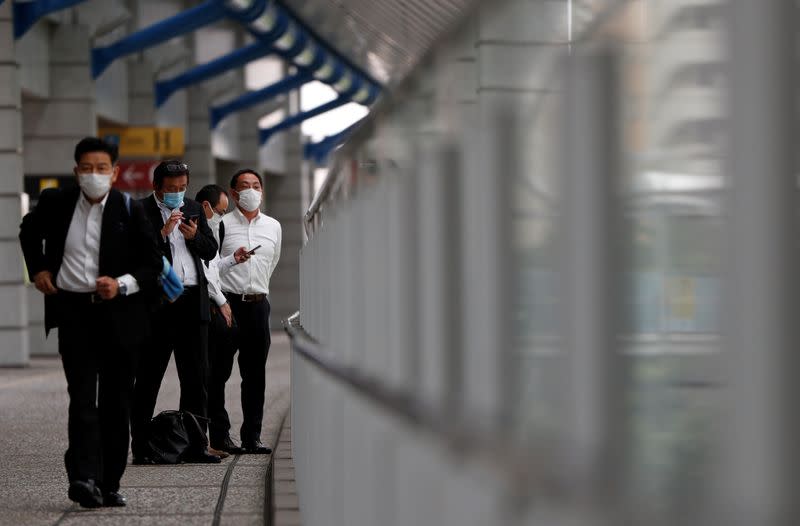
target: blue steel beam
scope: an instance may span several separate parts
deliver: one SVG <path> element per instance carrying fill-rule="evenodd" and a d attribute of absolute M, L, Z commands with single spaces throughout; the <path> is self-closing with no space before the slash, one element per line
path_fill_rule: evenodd
<path fill-rule="evenodd" d="M 262 89 L 246 93 L 233 100 L 221 105 L 210 108 L 210 125 L 213 130 L 227 115 L 237 112 L 295 89 L 312 80 L 311 76 L 305 73 L 299 73 L 294 75 L 287 77 Z"/>
<path fill-rule="evenodd" d="M 207 0 L 206 2 L 133 33 L 122 39 L 107 46 L 92 49 L 92 74 L 95 79 L 115 60 L 124 56 L 135 53 L 206 26 L 219 20 L 229 13 L 223 1 L 217 0 Z"/>
<path fill-rule="evenodd" d="M 226 72 L 243 66 L 248 63 L 270 54 L 273 50 L 258 42 L 244 47 L 204 64 L 199 65 L 184 72 L 170 79 L 155 82 L 155 92 L 156 106 L 160 107 L 172 94 L 179 90 L 204 81 Z"/>
<path fill-rule="evenodd" d="M 307 143 L 304 148 L 304 157 L 315 161 L 315 163 L 320 165 L 324 163 L 331 151 L 345 142 L 349 137 L 362 123 L 365 119 L 360 120 L 336 134 L 327 137 L 315 143 Z"/>
<path fill-rule="evenodd" d="M 295 126 L 307 120 L 332 110 L 350 102 L 349 97 L 341 96 L 329 102 L 307 111 L 298 113 L 289 117 L 280 123 L 269 128 L 259 128 L 259 143 L 262 145 L 266 143 L 272 135 Z"/>
<path fill-rule="evenodd" d="M 41 18 L 47 14 L 79 4 L 86 0 L 35 0 L 26 2 L 16 1 L 13 4 L 14 32 L 14 38 L 19 39 Z"/>

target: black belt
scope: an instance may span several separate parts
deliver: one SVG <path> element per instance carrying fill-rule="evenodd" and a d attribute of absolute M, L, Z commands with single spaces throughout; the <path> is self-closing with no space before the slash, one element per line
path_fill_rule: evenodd
<path fill-rule="evenodd" d="M 242 302 L 251 303 L 259 302 L 263 301 L 267 299 L 267 295 L 263 293 L 247 294 L 241 294 L 229 292 L 224 292 L 225 296 L 230 300 L 237 300 Z"/>
<path fill-rule="evenodd" d="M 57 295 L 75 302 L 93 304 L 97 304 L 105 302 L 110 300 L 105 300 L 96 292 L 75 292 L 59 289 Z"/>

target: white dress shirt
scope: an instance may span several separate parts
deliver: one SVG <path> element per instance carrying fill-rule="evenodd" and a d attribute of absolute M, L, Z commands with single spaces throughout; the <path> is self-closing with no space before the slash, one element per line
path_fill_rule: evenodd
<path fill-rule="evenodd" d="M 280 223 L 273 218 L 261 213 L 251 222 L 243 214 L 237 207 L 223 217 L 225 234 L 221 251 L 223 256 L 232 255 L 238 248 L 244 246 L 249 250 L 262 245 L 246 262 L 233 266 L 226 271 L 220 270 L 222 291 L 238 294 L 253 294 L 260 293 L 269 294 L 269 282 L 279 260 L 281 247 L 282 231 Z"/>
<path fill-rule="evenodd" d="M 228 301 L 222 292 L 220 280 L 220 273 L 226 271 L 236 264 L 235 256 L 232 253 L 224 258 L 220 258 L 219 251 L 212 260 L 208 264 L 208 266 L 204 266 L 204 270 L 208 283 L 208 290 L 210 298 L 220 307 Z M 219 245 L 219 225 L 210 227 L 216 241 Z"/>
<path fill-rule="evenodd" d="M 167 238 L 169 240 L 172 257 L 172 265 L 177 275 L 184 286 L 193 286 L 198 285 L 198 281 L 197 270 L 195 266 L 193 258 L 186 244 L 184 237 L 177 224 Z M 164 205 L 157 197 L 154 192 L 153 197 L 158 205 L 165 225 L 173 210 Z M 182 208 L 184 204 L 183 201 L 178 208 Z"/>
<path fill-rule="evenodd" d="M 56 287 L 65 291 L 82 293 L 97 291 L 96 281 L 99 276 L 99 256 L 103 214 L 108 194 L 98 203 L 92 205 L 81 191 L 72 217 L 65 243 L 64 253 L 61 266 L 56 279 Z M 127 295 L 133 294 L 139 290 L 138 283 L 130 273 L 116 278 L 127 285 Z"/>

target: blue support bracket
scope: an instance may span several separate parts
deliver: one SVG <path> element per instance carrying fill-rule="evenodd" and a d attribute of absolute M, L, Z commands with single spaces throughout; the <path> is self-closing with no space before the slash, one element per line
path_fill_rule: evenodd
<path fill-rule="evenodd" d="M 274 134 L 302 123 L 307 120 L 337 108 L 352 101 L 347 97 L 341 96 L 329 102 L 307 111 L 298 113 L 289 117 L 280 123 L 272 127 L 259 129 L 259 144 L 264 145 Z"/>
<path fill-rule="evenodd" d="M 327 158 L 333 150 L 345 142 L 350 136 L 362 123 L 365 119 L 361 119 L 355 123 L 336 134 L 327 137 L 315 143 L 307 143 L 304 147 L 304 159 L 313 160 L 316 164 L 320 165 L 324 164 Z"/>
<path fill-rule="evenodd" d="M 300 73 L 290 76 L 256 91 L 248 92 L 227 103 L 210 108 L 210 125 L 213 130 L 227 115 L 237 112 L 295 89 L 312 80 L 312 77 L 305 73 Z"/>
<path fill-rule="evenodd" d="M 193 31 L 217 21 L 226 16 L 229 12 L 224 2 L 220 0 L 207 0 L 206 2 L 131 34 L 124 38 L 107 46 L 92 49 L 92 74 L 95 79 L 115 60 L 124 56 L 135 53 Z"/>
<path fill-rule="evenodd" d="M 71 7 L 86 0 L 34 0 L 25 2 L 17 1 L 13 2 L 14 36 L 15 40 L 21 38 L 39 19 L 48 14 Z"/>
<path fill-rule="evenodd" d="M 243 66 L 248 63 L 270 54 L 272 49 L 258 42 L 244 47 L 204 64 L 199 65 L 184 72 L 170 79 L 155 82 L 155 98 L 156 106 L 160 107 L 173 94 L 179 90 L 204 81 L 226 72 Z"/>

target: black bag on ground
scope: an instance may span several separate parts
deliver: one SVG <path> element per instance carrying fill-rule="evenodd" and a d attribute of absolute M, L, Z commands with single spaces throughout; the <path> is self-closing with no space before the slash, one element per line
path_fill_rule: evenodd
<path fill-rule="evenodd" d="M 204 431 L 199 421 L 202 417 L 183 411 L 168 410 L 160 413 L 151 420 L 149 428 L 149 444 L 153 461 L 158 464 L 179 464 L 186 456 L 205 450 L 208 444 Z"/>

